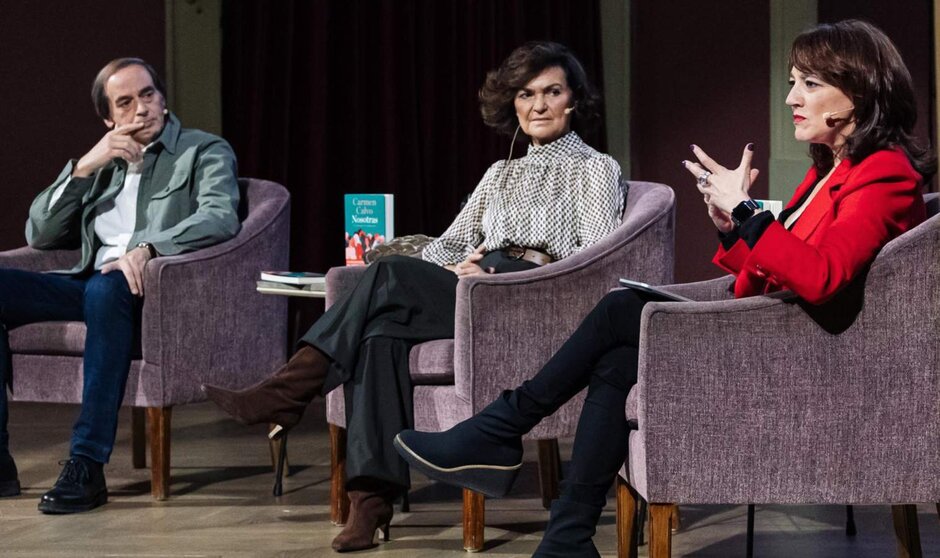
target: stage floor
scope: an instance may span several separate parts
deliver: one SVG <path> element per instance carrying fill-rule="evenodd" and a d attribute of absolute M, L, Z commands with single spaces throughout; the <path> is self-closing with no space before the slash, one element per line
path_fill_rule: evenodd
<path fill-rule="evenodd" d="M 80 556 L 137 557 L 300 557 L 333 555 L 329 542 L 341 530 L 329 523 L 329 444 L 322 401 L 312 405 L 302 425 L 292 434 L 289 454 L 293 475 L 286 480 L 283 497 L 271 497 L 273 478 L 264 427 L 246 428 L 236 424 L 210 404 L 186 405 L 173 410 L 171 496 L 166 502 L 155 502 L 150 497 L 149 470 L 131 468 L 129 411 L 124 410 L 114 455 L 106 470 L 111 502 L 92 512 L 68 516 L 44 516 L 35 509 L 40 496 L 53 484 L 62 467 L 56 462 L 67 457 L 70 429 L 77 412 L 77 406 L 12 403 L 10 429 L 24 494 L 0 500 L 0 546 L 3 557 L 76 557 Z M 756 517 L 755 556 L 763 557 L 895 557 L 896 553 L 889 506 L 856 506 L 858 536 L 844 536 L 844 508 L 840 506 L 759 506 Z M 462 547 L 460 491 L 416 478 L 411 494 L 411 513 L 397 513 L 391 527 L 391 541 L 357 554 L 399 558 L 466 557 Z M 539 498 L 534 446 L 527 448 L 527 465 L 509 498 L 487 501 L 486 555 L 500 558 L 530 555 L 536 547 L 548 515 Z M 681 508 L 682 530 L 673 538 L 673 556 L 718 557 L 745 556 L 745 506 L 689 506 Z M 923 556 L 940 556 L 940 523 L 934 506 L 919 506 Z M 595 540 L 603 557 L 615 557 L 614 500 L 610 497 Z M 562 456 L 570 452 L 570 440 L 562 443 Z"/>

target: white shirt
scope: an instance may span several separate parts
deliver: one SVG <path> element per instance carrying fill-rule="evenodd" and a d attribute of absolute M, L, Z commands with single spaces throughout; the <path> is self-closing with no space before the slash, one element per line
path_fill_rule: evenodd
<path fill-rule="evenodd" d="M 560 260 L 599 240 L 614 230 L 620 223 L 625 193 L 620 186 L 620 167 L 614 159 L 591 148 L 573 131 L 564 136 L 544 146 L 529 146 L 526 157 L 510 161 L 498 161 L 489 168 L 464 208 L 446 231 L 423 250 L 422 259 L 440 265 L 461 263 L 481 242 L 487 252 L 513 245 L 538 249 Z"/>
<path fill-rule="evenodd" d="M 95 218 L 94 230 L 102 245 L 98 250 L 95 257 L 94 269 L 99 270 L 107 263 L 115 260 L 126 253 L 130 239 L 135 230 L 138 195 L 143 163 L 129 163 L 122 188 L 114 199 L 97 207 Z M 67 176 L 62 184 L 57 188 L 50 200 L 51 208 L 61 196 L 70 180 Z"/>

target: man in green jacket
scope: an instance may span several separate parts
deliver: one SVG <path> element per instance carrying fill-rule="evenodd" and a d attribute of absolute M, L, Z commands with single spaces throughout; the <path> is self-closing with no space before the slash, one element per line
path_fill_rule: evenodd
<path fill-rule="evenodd" d="M 150 259 L 205 248 L 234 236 L 240 228 L 237 212 L 239 197 L 235 156 L 225 139 L 197 130 L 182 129 L 178 119 L 166 109 L 164 85 L 152 67 L 141 59 L 123 58 L 111 61 L 98 74 L 91 89 L 96 111 L 110 130 L 79 160 L 69 162 L 55 182 L 37 196 L 31 207 L 25 233 L 30 246 L 40 249 L 81 248 L 81 260 L 73 269 L 45 274 L 0 268 L 0 369 L 6 382 L 10 383 L 8 330 L 29 323 L 45 321 L 85 321 L 87 328 L 83 366 L 84 381 L 81 414 L 74 426 L 69 457 L 54 487 L 40 498 L 39 510 L 45 513 L 72 513 L 90 510 L 108 501 L 103 468 L 112 450 L 140 318 L 144 289 L 143 270 Z M 17 469 L 8 448 L 6 389 L 0 389 L 0 497 L 19 494 Z"/>

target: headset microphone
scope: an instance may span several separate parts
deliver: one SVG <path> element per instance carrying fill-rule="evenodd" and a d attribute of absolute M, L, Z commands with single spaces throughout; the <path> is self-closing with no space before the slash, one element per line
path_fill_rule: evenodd
<path fill-rule="evenodd" d="M 840 119 L 833 118 L 833 115 L 853 110 L 856 107 L 852 106 L 852 107 L 846 109 L 838 110 L 840 111 L 824 112 L 822 116 L 825 122 L 828 127 L 834 127 L 836 121 L 845 119 L 839 118 Z"/>

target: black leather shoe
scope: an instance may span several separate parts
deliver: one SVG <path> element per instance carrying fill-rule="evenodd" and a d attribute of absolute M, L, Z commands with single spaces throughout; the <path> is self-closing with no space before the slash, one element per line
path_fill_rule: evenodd
<path fill-rule="evenodd" d="M 67 514 L 88 511 L 107 503 L 108 494 L 103 471 L 103 465 L 83 456 L 73 456 L 64 462 L 64 468 L 53 488 L 43 495 L 38 506 L 39 511 L 48 514 Z"/>
<path fill-rule="evenodd" d="M 15 496 L 20 494 L 20 484 L 18 478 L 18 472 L 14 461 L 12 457 L 9 453 L 5 453 L 0 456 L 0 497 L 6 497 Z"/>

